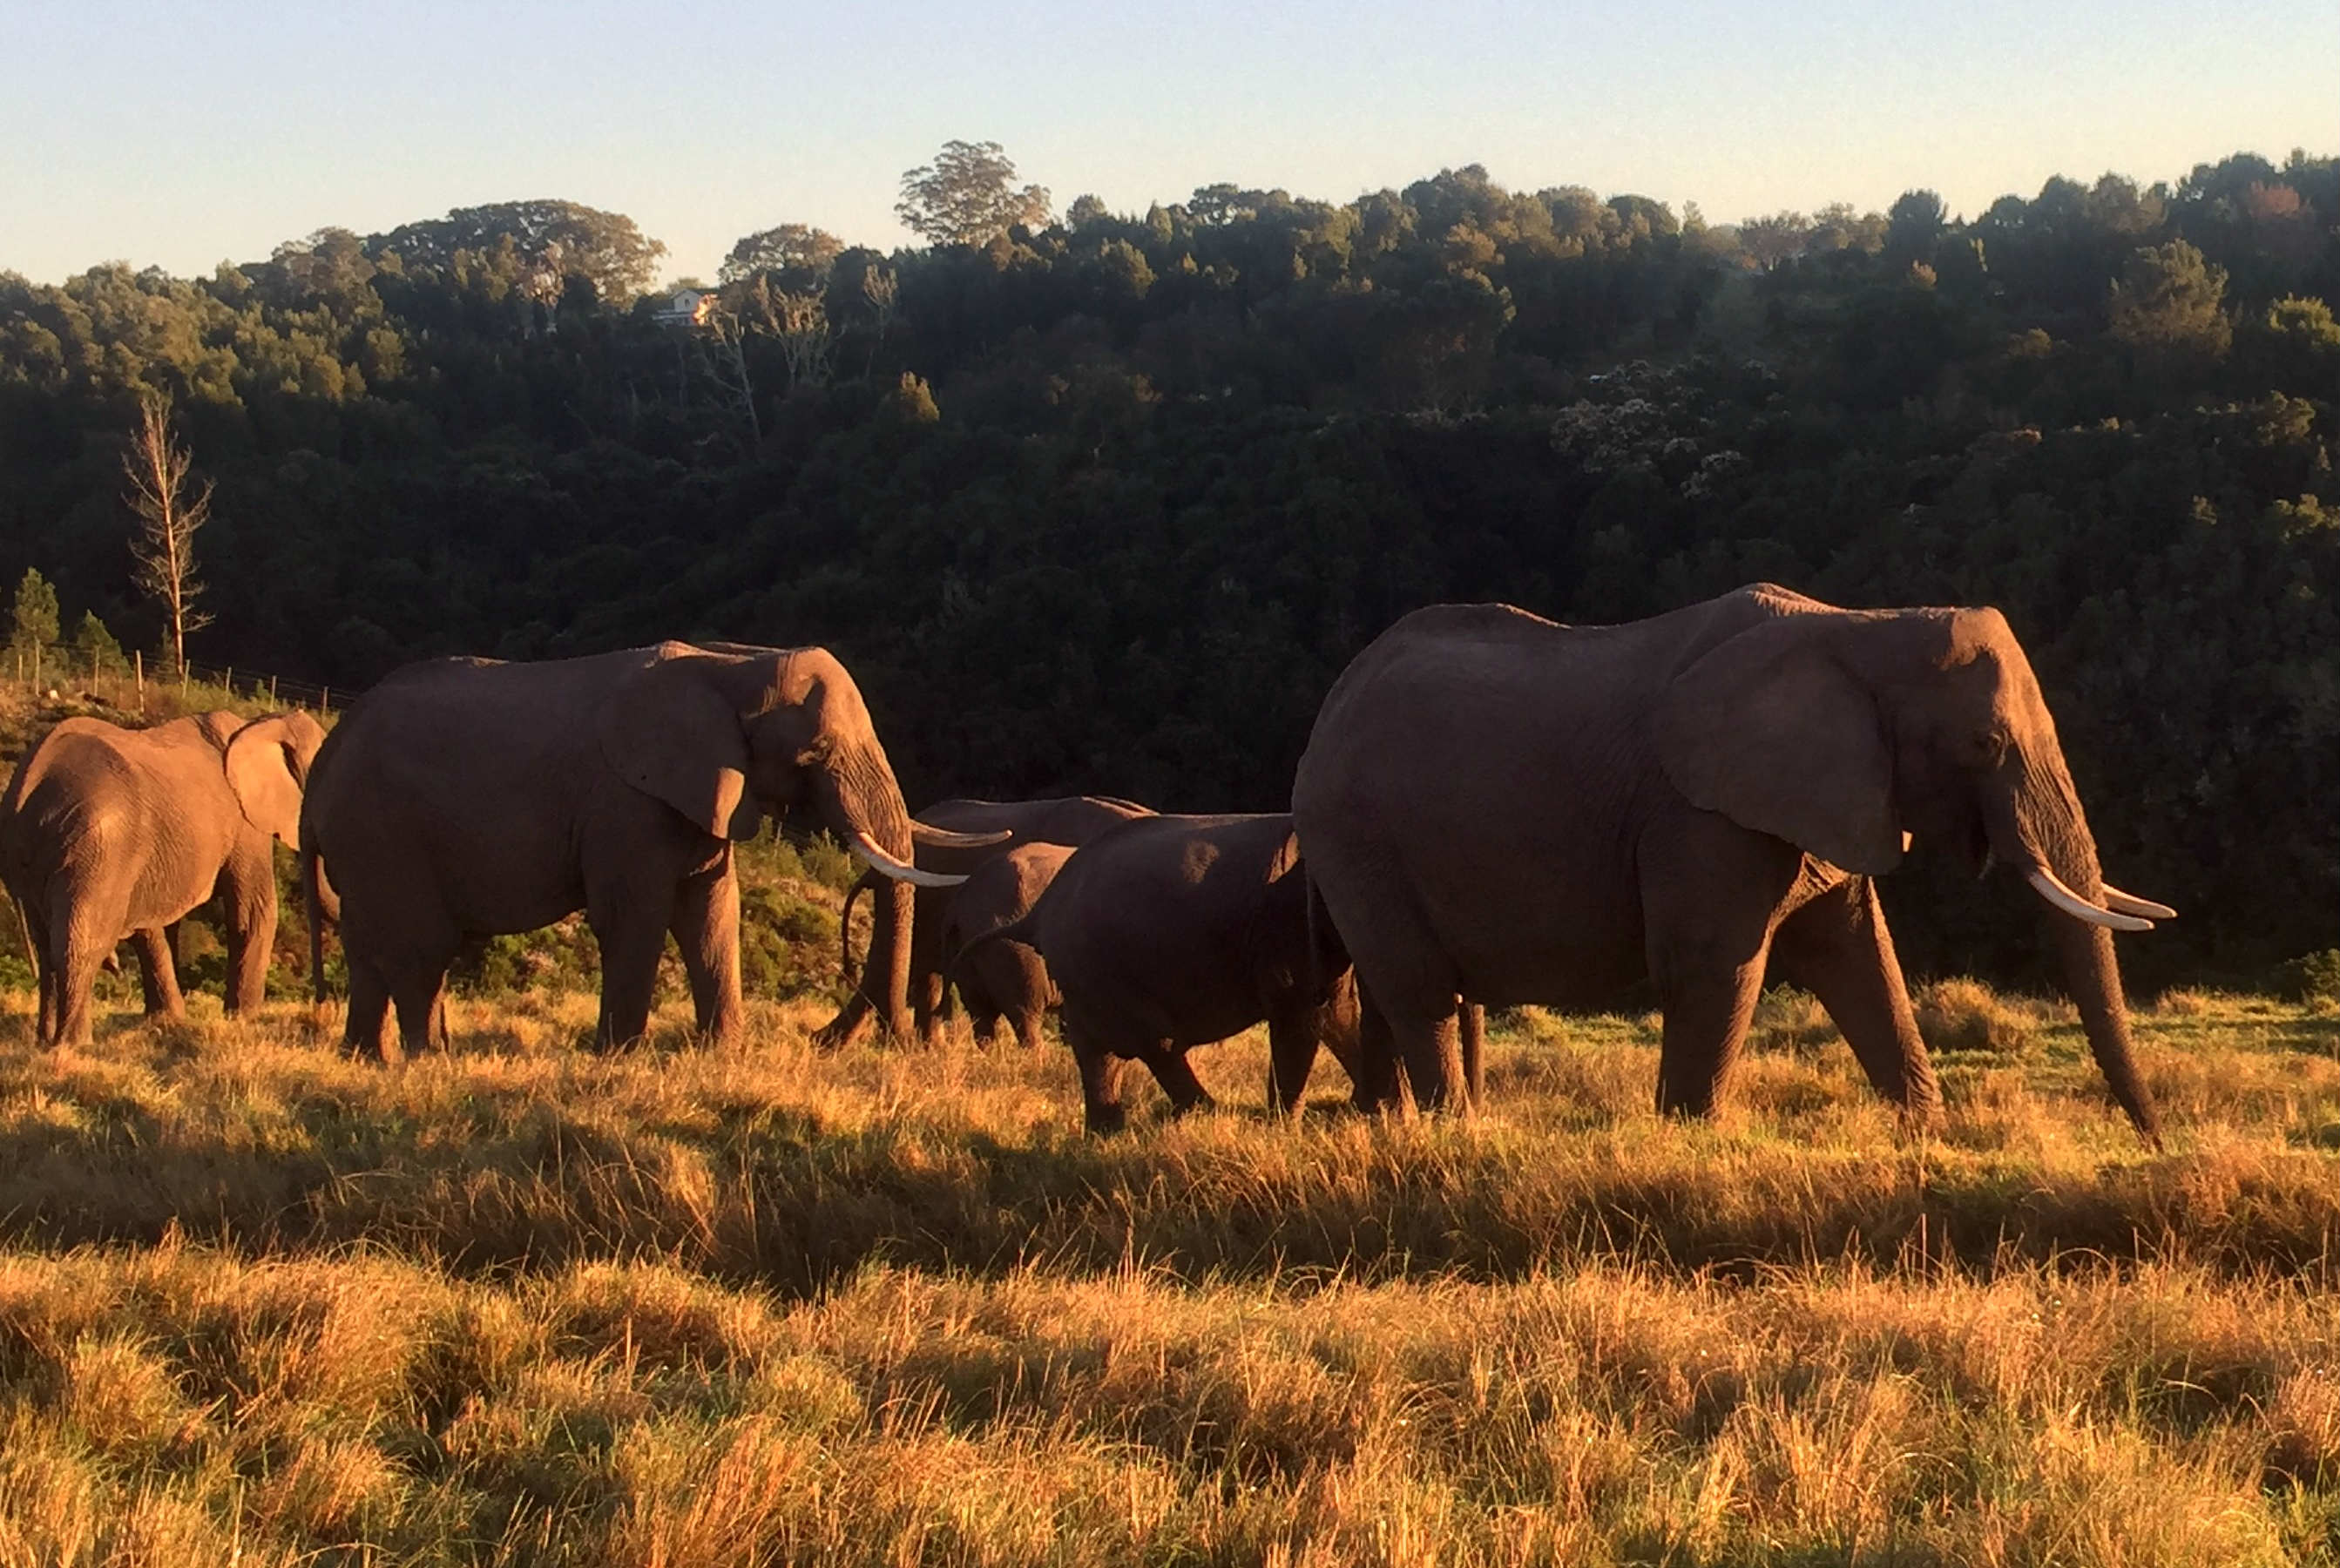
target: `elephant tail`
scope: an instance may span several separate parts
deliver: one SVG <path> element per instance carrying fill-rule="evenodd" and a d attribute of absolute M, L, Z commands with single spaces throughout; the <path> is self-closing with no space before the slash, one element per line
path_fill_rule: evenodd
<path fill-rule="evenodd" d="M 305 918 L 308 929 L 310 967 L 313 1003 L 321 1007 L 326 1002 L 322 928 L 324 907 L 321 858 L 313 845 L 304 842 L 300 856 Z"/>
<path fill-rule="evenodd" d="M 1321 1001 L 1328 999 L 1342 976 L 1351 968 L 1351 959 L 1321 893 L 1309 872 L 1304 856 L 1298 865 L 1302 880 L 1305 939 L 1305 961 L 1309 967 L 1305 978 L 1308 994 Z"/>
<path fill-rule="evenodd" d="M 46 970 L 46 956 L 35 948 L 29 921 L 22 900 L 11 887 L 8 899 L 17 925 L 27 963 L 37 975 Z"/>
<path fill-rule="evenodd" d="M 851 918 L 856 900 L 864 893 L 873 888 L 879 876 L 877 872 L 864 871 L 847 891 L 840 915 L 839 936 L 840 972 L 843 982 L 848 988 L 857 985 L 857 968 L 851 946 Z"/>

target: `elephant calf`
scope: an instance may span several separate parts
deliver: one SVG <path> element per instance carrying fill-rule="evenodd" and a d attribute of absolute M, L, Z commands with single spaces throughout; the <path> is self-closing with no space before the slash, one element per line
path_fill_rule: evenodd
<path fill-rule="evenodd" d="M 1073 847 L 1034 842 L 981 863 L 949 898 L 942 915 L 939 940 L 942 969 L 951 976 L 973 1021 L 977 1043 L 987 1047 L 994 1040 L 1002 1017 L 1010 1019 L 1019 1043 L 1028 1049 L 1040 1045 L 1043 1016 L 1061 1000 L 1039 951 L 1025 942 L 991 943 L 960 961 L 960 954 L 978 938 L 1013 924 L 1028 914 L 1075 852 Z"/>
<path fill-rule="evenodd" d="M 271 844 L 296 844 L 302 786 L 324 733 L 314 719 L 297 711 L 249 721 L 223 710 L 135 731 L 86 717 L 64 719 L 20 762 L 0 809 L 0 875 L 23 916 L 39 979 L 38 1039 L 45 1045 L 86 1042 L 90 1033 L 89 999 L 94 975 L 123 939 L 136 938 L 148 1015 L 175 1017 L 184 1013 L 169 934 L 185 914 L 217 893 L 224 898 L 231 976 L 225 1004 L 232 1013 L 260 1005 L 279 910 Z"/>
<path fill-rule="evenodd" d="M 1266 1021 L 1271 1041 L 1270 1105 L 1277 1110 L 1297 1109 L 1320 1044 L 1356 1075 L 1358 1018 L 1354 989 L 1328 924 L 1311 921 L 1306 882 L 1288 814 L 1143 817 L 1109 829 L 1070 855 L 1026 917 L 969 943 L 959 958 L 962 975 L 994 943 L 1026 943 L 1038 950 L 1062 998 L 1062 1026 L 1081 1073 L 1087 1128 L 1104 1134 L 1126 1123 L 1120 1086 L 1128 1062 L 1144 1062 L 1181 1112 L 1211 1100 L 1186 1061 L 1187 1051 Z"/>
<path fill-rule="evenodd" d="M 945 911 L 957 898 L 919 897 L 873 870 L 865 874 L 848 893 L 840 933 L 843 973 L 853 979 L 849 937 L 852 903 L 866 890 L 880 893 L 866 961 L 857 990 L 816 1037 L 832 1049 L 853 1038 L 877 1013 L 889 1031 L 904 1038 L 912 1027 L 929 1044 L 936 1037 L 949 997 L 940 944 Z M 1075 796 L 1019 801 L 951 799 L 930 805 L 918 814 L 919 821 L 967 836 L 957 844 L 921 841 L 915 862 L 924 871 L 964 876 L 1022 846 L 1039 843 L 1076 848 L 1121 821 L 1152 814 L 1148 808 L 1111 797 Z"/>

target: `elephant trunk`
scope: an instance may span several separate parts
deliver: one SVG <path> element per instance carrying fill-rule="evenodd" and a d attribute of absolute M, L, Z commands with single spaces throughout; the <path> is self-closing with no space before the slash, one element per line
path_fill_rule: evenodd
<path fill-rule="evenodd" d="M 885 860 L 909 865 L 916 853 L 909 813 L 883 751 L 872 745 L 848 744 L 840 746 L 816 775 L 818 807 L 832 829 L 848 844 L 886 870 Z"/>
<path fill-rule="evenodd" d="M 2146 923 L 2106 913 L 2107 897 L 2093 838 L 2062 758 L 2052 749 L 2043 756 L 2017 749 L 2007 759 L 2003 785 L 1988 817 L 1992 851 L 2018 869 L 2051 907 L 2044 915 L 2062 964 L 2067 991 L 2077 1007 L 2092 1054 L 2116 1099 L 2149 1147 L 2160 1148 L 2158 1120 L 2135 1060 L 2127 1007 L 2112 940 L 2112 928 L 2135 928 Z M 2056 897 L 2058 888 L 2070 896 L 2070 901 Z"/>

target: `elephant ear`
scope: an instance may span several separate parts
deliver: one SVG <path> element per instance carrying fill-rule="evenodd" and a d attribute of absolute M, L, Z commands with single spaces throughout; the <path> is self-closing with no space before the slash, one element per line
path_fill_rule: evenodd
<path fill-rule="evenodd" d="M 229 784 L 247 821 L 287 847 L 297 849 L 302 799 L 302 782 L 307 759 L 301 750 L 302 738 L 283 716 L 262 719 L 242 726 L 227 740 L 223 762 Z"/>
<path fill-rule="evenodd" d="M 1878 705 L 1869 687 L 1839 661 L 1818 634 L 1827 623 L 1824 617 L 1798 615 L 1767 620 L 1717 645 L 1673 678 L 1661 699 L 1655 723 L 1659 759 L 1670 782 L 1694 806 L 1719 813 L 1745 828 L 1781 839 L 1849 872 L 1879 876 L 1896 868 L 1904 843 L 1891 809 L 1891 754 Z"/>
<path fill-rule="evenodd" d="M 746 792 L 749 756 L 741 715 L 709 676 L 708 659 L 686 654 L 662 654 L 652 663 L 625 678 L 600 708 L 597 721 L 598 739 L 604 759 L 630 786 L 667 803 L 701 830 L 718 837 L 752 837 L 760 819 L 760 806 Z"/>

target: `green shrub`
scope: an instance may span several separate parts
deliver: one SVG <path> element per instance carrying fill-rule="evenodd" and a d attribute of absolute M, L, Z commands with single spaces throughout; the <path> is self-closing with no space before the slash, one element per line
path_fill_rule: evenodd
<path fill-rule="evenodd" d="M 2291 959 L 2277 970 L 2276 989 L 2285 999 L 2296 1002 L 2340 1000 L 2340 948 L 2329 948 Z"/>

